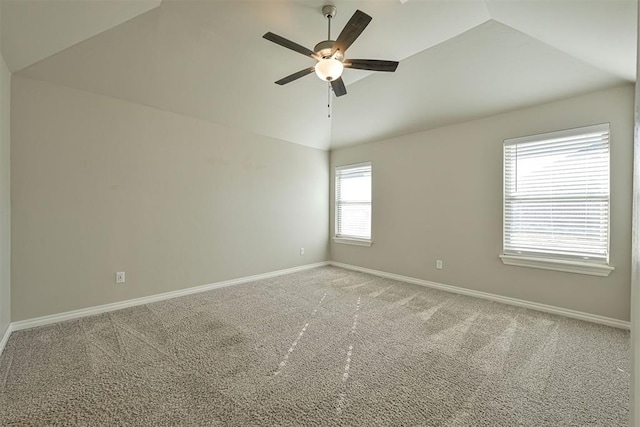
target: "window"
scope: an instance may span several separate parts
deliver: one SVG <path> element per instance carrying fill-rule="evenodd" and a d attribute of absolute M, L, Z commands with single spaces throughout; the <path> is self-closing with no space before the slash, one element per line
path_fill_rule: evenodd
<path fill-rule="evenodd" d="M 504 140 L 504 224 L 502 261 L 506 264 L 605 276 L 614 268 L 608 266 L 609 260 L 609 123 L 540 135 Z"/>
<path fill-rule="evenodd" d="M 358 164 L 336 167 L 335 174 L 336 235 L 334 240 L 340 243 L 347 243 L 367 246 L 371 246 L 371 181 L 372 173 L 371 162 Z"/>

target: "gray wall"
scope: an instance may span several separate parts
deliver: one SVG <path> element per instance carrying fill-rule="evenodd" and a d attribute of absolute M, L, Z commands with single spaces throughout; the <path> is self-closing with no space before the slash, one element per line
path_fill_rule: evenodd
<path fill-rule="evenodd" d="M 331 259 L 335 261 L 505 296 L 571 309 L 622 320 L 629 320 L 633 133 L 634 86 L 630 85 L 574 98 L 429 131 L 333 151 L 331 155 L 331 167 L 372 160 L 373 180 L 372 248 L 330 243 Z M 607 278 L 503 265 L 498 257 L 502 250 L 502 146 L 504 139 L 605 122 L 611 122 L 611 263 L 616 269 Z M 331 232 L 333 236 L 333 175 L 332 171 Z M 436 258 L 445 261 L 442 271 L 435 268 Z"/>
<path fill-rule="evenodd" d="M 12 80 L 12 162 L 12 318 L 16 321 L 308 264 L 327 260 L 328 247 L 329 153 L 288 143 L 135 104 L 17 76 Z M 115 271 L 126 271 L 127 284 L 115 285 Z M 305 247 L 305 256 L 298 254 Z"/>
<path fill-rule="evenodd" d="M 630 426 L 640 426 L 640 388 L 640 85 L 636 84 L 635 90 L 634 139 L 634 168 L 632 232 L 632 248 L 631 306 L 631 351 Z M 640 41 L 636 46 L 636 58 L 640 58 Z M 636 61 L 637 76 L 640 76 L 640 61 Z M 640 26 L 640 8 L 638 8 L 636 22 Z"/>
<path fill-rule="evenodd" d="M 11 320 L 10 270 L 11 256 L 10 252 L 11 246 L 10 213 L 10 87 L 11 75 L 4 60 L 0 54 L 0 340 L 8 327 Z"/>

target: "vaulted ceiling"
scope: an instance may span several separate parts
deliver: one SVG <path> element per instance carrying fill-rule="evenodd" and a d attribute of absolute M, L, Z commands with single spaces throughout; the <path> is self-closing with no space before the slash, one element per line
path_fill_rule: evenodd
<path fill-rule="evenodd" d="M 349 50 L 349 57 L 400 60 L 396 73 L 374 73 L 357 70 L 345 70 L 348 95 L 333 99 L 331 119 L 327 117 L 327 85 L 312 74 L 282 87 L 272 82 L 314 64 L 311 59 L 262 39 L 263 34 L 269 30 L 309 48 L 326 38 L 326 21 L 320 10 L 327 0 L 290 1 L 98 0 L 1 0 L 2 53 L 11 70 L 17 74 L 125 100 L 312 147 L 328 149 L 380 139 L 473 119 L 635 81 L 637 1 L 631 0 L 472 0 L 466 1 L 426 0 L 333 1 L 339 10 L 331 25 L 334 39 L 357 8 L 374 17 L 372 22 Z"/>

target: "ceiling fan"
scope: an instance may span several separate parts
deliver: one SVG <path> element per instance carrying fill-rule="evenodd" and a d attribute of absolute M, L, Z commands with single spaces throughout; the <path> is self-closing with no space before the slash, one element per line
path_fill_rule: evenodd
<path fill-rule="evenodd" d="M 289 49 L 310 57 L 316 61 L 315 65 L 292 74 L 277 81 L 275 83 L 281 85 L 289 83 L 314 72 L 322 80 L 329 82 L 336 97 L 346 95 L 347 91 L 341 76 L 344 68 L 349 68 L 374 71 L 394 72 L 398 65 L 397 61 L 362 59 L 345 59 L 344 54 L 351 45 L 360 35 L 371 21 L 372 17 L 359 10 L 354 13 L 335 41 L 331 39 L 331 19 L 337 14 L 337 8 L 333 5 L 324 5 L 321 11 L 328 21 L 328 35 L 327 40 L 321 41 L 314 47 L 314 51 L 268 31 L 263 38 Z"/>

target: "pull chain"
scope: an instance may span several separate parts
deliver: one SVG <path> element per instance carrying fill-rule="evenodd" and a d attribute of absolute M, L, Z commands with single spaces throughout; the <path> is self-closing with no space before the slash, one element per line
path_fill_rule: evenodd
<path fill-rule="evenodd" d="M 327 87 L 328 87 L 328 105 L 327 103 L 328 111 L 328 118 L 331 118 L 331 87 L 330 82 Z"/>

